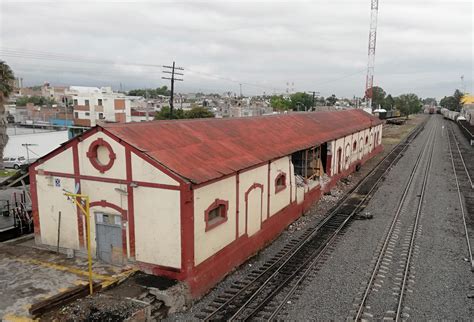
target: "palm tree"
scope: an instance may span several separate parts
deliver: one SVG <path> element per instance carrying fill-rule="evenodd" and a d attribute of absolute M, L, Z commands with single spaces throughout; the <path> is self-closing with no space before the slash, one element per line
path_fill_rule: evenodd
<path fill-rule="evenodd" d="M 5 116 L 5 111 L 4 104 L 9 96 L 14 90 L 14 74 L 10 67 L 3 61 L 0 61 L 0 167 L 3 168 L 3 157 L 4 149 L 8 141 L 8 136 L 6 132 L 7 124 Z"/>

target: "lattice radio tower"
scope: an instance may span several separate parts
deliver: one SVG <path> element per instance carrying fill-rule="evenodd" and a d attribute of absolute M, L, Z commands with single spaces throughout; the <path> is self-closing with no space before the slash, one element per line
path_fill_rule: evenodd
<path fill-rule="evenodd" d="M 378 6 L 379 0 L 371 0 L 371 12 L 370 25 L 368 47 L 368 61 L 366 81 L 365 96 L 368 104 L 367 106 L 372 109 L 373 85 L 374 74 L 376 42 L 377 24 Z"/>

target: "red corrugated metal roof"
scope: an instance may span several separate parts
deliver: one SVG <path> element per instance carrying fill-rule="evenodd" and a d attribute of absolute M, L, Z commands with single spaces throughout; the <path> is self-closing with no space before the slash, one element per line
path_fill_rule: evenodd
<path fill-rule="evenodd" d="M 381 123 L 381 121 L 361 110 L 350 110 L 282 114 L 257 117 L 218 119 L 203 119 L 147 122 L 143 123 L 111 124 L 103 125 L 106 130 L 145 153 L 179 175 L 195 183 L 202 183 L 249 167 L 264 162 L 350 134 Z"/>

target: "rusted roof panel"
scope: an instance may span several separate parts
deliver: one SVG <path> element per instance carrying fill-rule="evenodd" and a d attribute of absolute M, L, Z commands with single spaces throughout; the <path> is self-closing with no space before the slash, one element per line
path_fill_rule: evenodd
<path fill-rule="evenodd" d="M 381 121 L 361 110 L 354 110 L 295 113 L 245 118 L 183 120 L 120 124 L 108 124 L 103 126 L 106 130 L 145 153 L 179 175 L 195 183 L 202 183 L 249 167 L 264 162 L 362 130 L 381 123 Z"/>

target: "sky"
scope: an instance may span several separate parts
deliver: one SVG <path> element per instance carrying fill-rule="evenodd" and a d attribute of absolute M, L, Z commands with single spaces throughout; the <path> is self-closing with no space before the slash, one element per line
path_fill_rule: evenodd
<path fill-rule="evenodd" d="M 285 1 L 271 0 L 261 1 L 255 0 L 121 1 L 91 0 L 69 1 L 44 1 L 0 0 L 0 60 L 6 61 L 27 86 L 42 84 L 46 81 L 55 85 L 111 86 L 116 89 L 155 88 L 170 83 L 162 79 L 162 65 L 175 64 L 184 68 L 183 82 L 176 82 L 176 92 L 239 92 L 241 85 L 243 95 L 282 93 L 288 91 L 315 91 L 326 97 L 333 94 L 339 97 L 363 96 L 365 86 L 370 16 L 370 0 L 299 0 Z M 473 27 L 474 7 L 471 0 L 380 0 L 379 5 L 374 84 L 394 96 L 413 92 L 422 97 L 441 97 L 452 94 L 456 88 L 473 93 Z"/>

